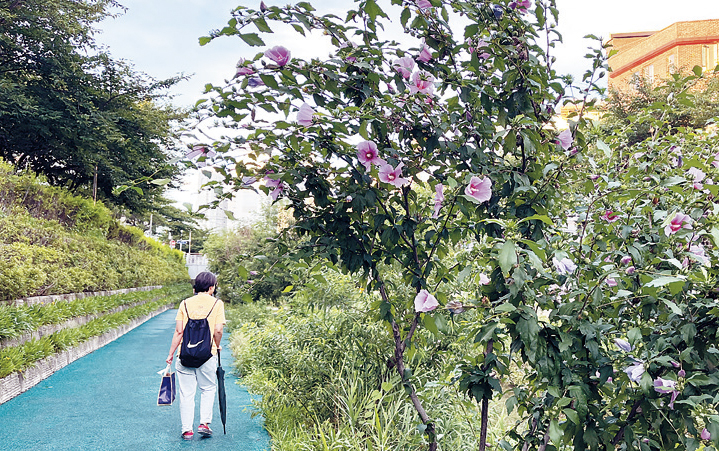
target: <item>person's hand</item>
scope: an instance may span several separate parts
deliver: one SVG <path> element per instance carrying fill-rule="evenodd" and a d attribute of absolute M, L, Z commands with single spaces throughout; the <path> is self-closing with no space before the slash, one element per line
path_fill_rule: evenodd
<path fill-rule="evenodd" d="M 221 352 L 222 348 L 221 346 L 217 346 L 216 348 L 219 352 L 220 350 Z"/>
<path fill-rule="evenodd" d="M 173 354 L 170 354 L 166 360 L 166 363 L 169 365 L 171 365 L 174 357 Z"/>

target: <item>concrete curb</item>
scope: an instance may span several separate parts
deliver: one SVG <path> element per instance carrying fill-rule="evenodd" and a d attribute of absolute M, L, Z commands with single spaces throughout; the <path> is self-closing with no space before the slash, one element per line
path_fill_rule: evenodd
<path fill-rule="evenodd" d="M 169 303 L 157 310 L 102 335 L 94 337 L 70 349 L 38 361 L 32 367 L 20 372 L 13 373 L 0 380 L 0 405 L 28 390 L 60 369 L 111 342 L 150 319 L 172 308 L 173 304 Z"/>

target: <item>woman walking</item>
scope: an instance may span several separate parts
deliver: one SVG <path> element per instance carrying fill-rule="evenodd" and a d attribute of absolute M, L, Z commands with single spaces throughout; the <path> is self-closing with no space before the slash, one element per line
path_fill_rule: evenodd
<path fill-rule="evenodd" d="M 217 363 L 216 355 L 223 333 L 223 328 L 226 322 L 223 302 L 213 297 L 216 287 L 216 276 L 210 272 L 202 272 L 196 276 L 194 285 L 195 295 L 181 302 L 176 317 L 176 325 L 168 357 L 166 362 L 171 365 L 176 351 L 185 338 L 182 350 L 183 355 L 178 351 L 178 359 L 175 365 L 182 426 L 182 439 L 191 440 L 194 434 L 195 395 L 198 385 L 201 391 L 200 410 L 200 423 L 196 432 L 203 437 L 209 437 L 213 434 L 210 428 L 217 385 L 216 375 Z M 191 358 L 183 356 L 188 352 L 193 352 L 203 346 L 204 339 L 189 343 L 185 334 L 188 323 L 193 326 L 205 327 L 203 319 L 208 323 L 211 346 L 211 356 L 203 363 L 199 364 L 195 355 Z"/>

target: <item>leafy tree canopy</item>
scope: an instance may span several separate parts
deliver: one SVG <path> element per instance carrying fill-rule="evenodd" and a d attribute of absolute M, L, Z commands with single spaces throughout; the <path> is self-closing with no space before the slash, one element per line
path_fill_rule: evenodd
<path fill-rule="evenodd" d="M 94 24 L 113 15 L 111 11 L 119 5 L 113 0 L 13 0 L 0 2 L 0 156 L 22 169 L 28 168 L 45 175 L 49 182 L 91 195 L 96 175 L 98 197 L 136 215 L 157 210 L 167 203 L 162 198 L 163 191 L 179 173 L 179 168 L 168 164 L 172 156 L 167 152 L 177 146 L 172 130 L 173 122 L 184 117 L 183 112 L 165 103 L 163 91 L 181 80 L 181 76 L 159 81 L 134 71 L 128 63 L 114 60 L 94 43 Z M 126 184 L 132 185 L 134 189 L 124 190 L 115 189 Z"/>

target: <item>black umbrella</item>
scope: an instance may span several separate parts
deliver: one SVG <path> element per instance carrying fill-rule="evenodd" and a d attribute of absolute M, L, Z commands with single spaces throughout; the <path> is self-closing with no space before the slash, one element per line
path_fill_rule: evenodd
<path fill-rule="evenodd" d="M 226 394 L 224 382 L 224 376 L 225 372 L 221 365 L 220 358 L 220 350 L 218 349 L 217 353 L 218 367 L 216 371 L 217 375 L 218 387 L 218 393 L 219 407 L 221 419 L 223 426 L 223 431 L 226 435 L 226 415 L 227 411 L 226 406 Z"/>

